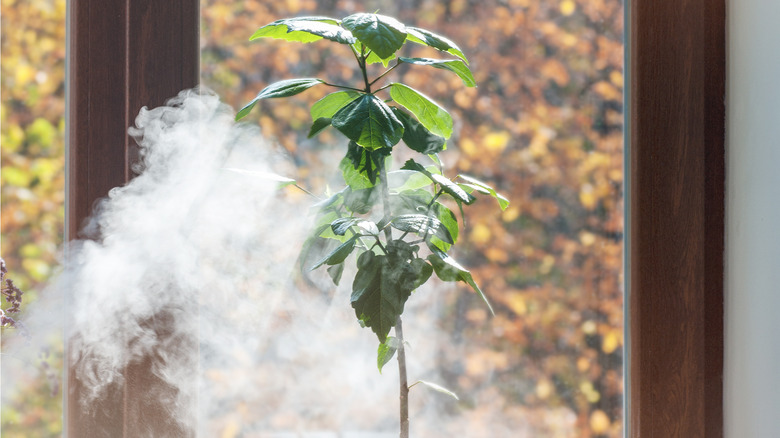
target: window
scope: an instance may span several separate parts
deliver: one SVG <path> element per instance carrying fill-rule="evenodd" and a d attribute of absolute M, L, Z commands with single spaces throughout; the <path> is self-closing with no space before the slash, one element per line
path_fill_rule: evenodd
<path fill-rule="evenodd" d="M 631 178 L 630 187 L 631 278 L 630 415 L 631 434 L 657 436 L 717 436 L 721 434 L 722 316 L 722 222 L 724 19 L 723 3 L 636 2 L 630 6 L 630 106 Z M 109 188 L 122 183 L 129 173 L 126 162 L 133 149 L 125 149 L 124 128 L 141 103 L 152 106 L 197 81 L 197 6 L 187 1 L 168 6 L 146 1 L 71 1 L 72 56 L 71 95 L 71 182 L 69 196 L 71 225 L 75 230 L 94 199 L 104 195 Z M 121 429 L 142 417 L 155 427 L 165 427 L 164 419 L 143 410 L 134 410 L 133 399 L 145 382 L 142 363 L 123 391 L 131 408 L 123 408 L 119 397 L 110 412 L 121 413 L 121 418 L 83 418 L 74 399 L 68 400 L 70 436 L 81 436 L 78 427 L 106 427 L 123 437 Z M 122 144 L 118 149 L 101 150 L 99 145 Z M 86 110 L 94 117 L 88 125 L 83 119 Z M 128 34 L 139 39 L 124 40 Z M 118 141 L 109 140 L 120 133 Z"/>
<path fill-rule="evenodd" d="M 622 84 L 622 7 L 620 2 L 496 1 L 412 1 L 355 6 L 349 2 L 303 2 L 266 4 L 213 0 L 202 2 L 202 81 L 235 108 L 240 108 L 269 83 L 294 77 L 321 77 L 333 82 L 353 85 L 363 81 L 350 70 L 351 53 L 343 47 L 322 41 L 306 45 L 266 39 L 248 43 L 248 36 L 261 26 L 283 17 L 313 15 L 339 18 L 358 10 L 379 8 L 381 13 L 452 38 L 468 57 L 479 87 L 466 89 L 456 76 L 437 70 L 399 66 L 391 80 L 409 83 L 449 109 L 456 121 L 457 133 L 442 156 L 448 176 L 465 173 L 490 181 L 513 202 L 502 214 L 492 202 L 479 202 L 466 209 L 456 258 L 469 268 L 497 310 L 493 318 L 466 289 L 422 291 L 409 299 L 404 333 L 410 343 L 410 381 L 422 378 L 435 381 L 459 393 L 460 403 L 412 390 L 412 430 L 423 436 L 583 436 L 588 434 L 618 437 L 622 430 Z M 301 164 L 294 177 L 317 193 L 326 183 L 335 189 L 344 183 L 330 174 L 344 156 L 344 138 L 332 129 L 308 140 L 309 106 L 331 89 L 315 88 L 291 99 L 277 99 L 259 104 L 248 117 Z M 322 363 L 354 397 L 336 397 L 288 400 L 285 394 L 241 398 L 241 402 L 260 409 L 274 399 L 279 409 L 232 425 L 240 430 L 293 432 L 289 423 L 277 426 L 268 418 L 281 415 L 294 420 L 296 430 L 352 431 L 350 412 L 361 412 L 362 424 L 368 424 L 368 417 L 386 419 L 368 431 L 393 431 L 395 388 L 375 392 L 376 409 L 360 409 L 359 387 L 338 379 L 341 370 L 336 361 Z M 287 359 L 276 367 L 299 376 L 302 386 L 314 367 Z M 365 375 L 365 385 L 386 387 L 394 371 L 389 365 L 382 375 Z M 446 58 L 447 54 L 410 46 L 404 56 Z M 355 332 L 354 346 L 366 337 L 348 319 L 346 333 Z M 336 293 L 332 307 L 349 309 L 348 299 Z M 430 327 L 414 326 L 420 317 L 434 320 Z M 358 352 L 370 358 L 372 349 L 358 346 Z M 335 346 L 334 356 L 347 353 Z"/>

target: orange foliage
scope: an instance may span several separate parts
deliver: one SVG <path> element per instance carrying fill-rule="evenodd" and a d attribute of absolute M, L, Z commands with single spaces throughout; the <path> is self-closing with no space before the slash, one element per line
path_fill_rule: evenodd
<path fill-rule="evenodd" d="M 492 406 L 508 415 L 525 415 L 535 436 L 552 436 L 563 427 L 556 419 L 566 412 L 572 413 L 572 428 L 560 436 L 620 436 L 622 392 L 622 162 L 622 8 L 618 0 L 529 0 L 443 1 L 411 0 L 360 7 L 349 1 L 242 2 L 211 0 L 203 8 L 203 82 L 238 109 L 267 84 L 286 78 L 317 76 L 348 84 L 361 84 L 348 49 L 323 41 L 307 45 L 271 40 L 251 43 L 245 40 L 255 29 L 276 19 L 300 15 L 324 15 L 339 18 L 353 12 L 374 10 L 452 38 L 467 55 L 479 88 L 465 89 L 457 77 L 444 71 L 404 65 L 395 80 L 417 87 L 450 110 L 455 120 L 455 133 L 442 157 L 453 175 L 461 171 L 490 182 L 513 202 L 505 212 L 497 213 L 496 204 L 487 198 L 466 209 L 465 241 L 456 256 L 471 270 L 498 310 L 494 319 L 478 308 L 475 296 L 464 292 L 449 307 L 460 313 L 443 317 L 466 322 L 445 323 L 464 344 L 443 351 L 439 369 L 466 398 L 483 399 L 482 391 L 495 391 L 502 401 Z M 310 187 L 324 187 L 343 152 L 345 140 L 332 130 L 315 141 L 305 138 L 310 123 L 307 108 L 329 90 L 313 90 L 292 98 L 263 103 L 254 116 L 266 134 L 276 138 L 302 166 L 300 178 Z M 444 57 L 438 52 L 414 47 L 414 56 Z M 492 385 L 483 385 L 485 373 L 493 375 Z M 536 414 L 548 417 L 531 421 Z"/>
<path fill-rule="evenodd" d="M 467 89 L 451 73 L 414 66 L 399 67 L 401 81 L 420 88 L 451 111 L 457 129 L 443 157 L 452 174 L 463 171 L 491 183 L 513 202 L 501 213 L 488 197 L 468 209 L 458 260 L 470 268 L 498 311 L 494 318 L 478 306 L 478 298 L 464 291 L 445 307 L 458 314 L 443 317 L 444 325 L 461 343 L 442 351 L 438 368 L 464 399 L 462 415 L 473 421 L 475 434 L 481 423 L 503 419 L 534 436 L 620 437 L 622 418 L 622 181 L 622 3 L 617 0 L 403 0 L 396 2 L 369 2 L 360 10 L 379 12 L 453 38 L 468 56 L 479 88 Z M 2 253 L 19 284 L 26 290 L 47 279 L 62 235 L 65 1 L 29 2 L 2 0 L 2 232 Z M 247 42 L 248 35 L 262 25 L 282 17 L 318 14 L 341 17 L 358 10 L 355 1 L 284 0 L 275 2 L 208 0 L 202 4 L 202 80 L 235 108 L 250 100 L 264 86 L 279 79 L 323 75 L 334 81 L 360 83 L 348 49 L 324 42 L 302 45 L 277 41 Z M 267 135 L 276 138 L 302 166 L 297 177 L 310 187 L 324 187 L 343 152 L 344 139 L 330 129 L 317 142 L 304 138 L 310 121 L 307 108 L 327 91 L 315 89 L 294 98 L 263 103 L 252 115 Z M 55 436 L 59 433 L 58 397 L 45 396 L 47 387 L 30 389 L 36 407 L 3 408 L 3 433 L 13 436 Z M 440 57 L 440 53 L 419 48 L 414 55 Z M 16 435 L 13 423 L 25 428 Z"/>

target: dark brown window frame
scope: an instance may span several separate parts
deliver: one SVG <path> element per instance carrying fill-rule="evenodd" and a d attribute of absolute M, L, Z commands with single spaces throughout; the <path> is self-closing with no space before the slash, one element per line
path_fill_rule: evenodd
<path fill-rule="evenodd" d="M 632 437 L 718 437 L 723 435 L 723 285 L 725 62 L 725 0 L 628 0 L 627 121 L 629 177 L 626 188 L 630 214 L 627 219 L 629 292 L 627 298 L 628 322 L 627 381 L 629 388 L 627 427 Z M 157 106 L 180 90 L 197 85 L 199 72 L 198 46 L 199 0 L 71 0 L 69 14 L 70 36 L 67 237 L 73 239 L 95 200 L 130 179 L 134 145 L 124 132 L 141 106 Z M 140 363 L 127 369 L 125 384 L 107 399 L 98 415 L 84 412 L 79 404 L 77 379 L 69 372 L 67 399 L 66 429 L 69 437 L 109 436 L 133 437 L 143 430 L 154 430 L 156 436 L 180 435 L 171 422 L 142 401 L 143 388 L 156 384 Z"/>

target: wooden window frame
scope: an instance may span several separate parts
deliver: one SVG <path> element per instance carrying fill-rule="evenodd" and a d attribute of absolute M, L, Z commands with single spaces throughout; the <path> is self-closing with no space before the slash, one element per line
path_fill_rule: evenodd
<path fill-rule="evenodd" d="M 630 437 L 719 437 L 723 435 L 723 266 L 724 233 L 725 0 L 628 0 L 626 17 L 628 55 L 626 59 L 627 97 L 628 215 L 625 228 L 629 241 L 627 256 L 627 399 L 626 426 Z M 125 132 L 142 106 L 156 107 L 182 89 L 197 85 L 199 78 L 199 0 L 71 0 L 69 4 L 69 71 L 67 239 L 74 238 L 95 201 L 130 178 L 135 146 Z M 109 436 L 132 437 L 144 430 L 154 430 L 157 436 L 179 435 L 175 424 L 143 402 L 143 388 L 157 384 L 143 363 L 127 367 L 124 384 L 109 397 L 97 415 L 79 407 L 79 383 L 72 372 L 68 372 L 66 399 L 66 431 L 69 437 Z"/>
<path fill-rule="evenodd" d="M 200 13 L 198 0 L 70 0 L 68 6 L 68 128 L 66 224 L 66 240 L 77 238 L 80 226 L 89 215 L 96 200 L 106 196 L 111 188 L 123 185 L 133 176 L 131 165 L 137 155 L 137 146 L 127 134 L 127 128 L 134 125 L 134 117 L 143 106 L 158 107 L 182 90 L 199 84 L 199 33 Z M 98 406 L 83 407 L 80 398 L 81 386 L 70 364 L 78 359 L 78 352 L 68 350 L 68 367 L 64 395 L 66 436 L 75 438 L 94 437 L 131 438 L 141 436 L 191 436 L 156 402 L 161 391 L 174 391 L 150 372 L 151 359 L 127 366 L 121 384 L 114 386 Z"/>

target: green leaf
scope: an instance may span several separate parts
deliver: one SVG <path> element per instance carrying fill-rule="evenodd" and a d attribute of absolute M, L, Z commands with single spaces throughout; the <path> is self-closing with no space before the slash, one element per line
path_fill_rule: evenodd
<path fill-rule="evenodd" d="M 509 200 L 495 191 L 492 187 L 485 183 L 470 176 L 461 174 L 457 176 L 467 182 L 467 184 L 458 184 L 462 187 L 476 191 L 480 193 L 489 195 L 495 198 L 498 202 L 501 209 L 504 210 L 509 206 Z"/>
<path fill-rule="evenodd" d="M 382 63 L 384 67 L 388 67 L 389 63 L 397 56 L 394 54 L 387 58 L 381 58 L 375 52 L 371 52 L 366 59 L 366 63 L 369 65 L 377 63 Z"/>
<path fill-rule="evenodd" d="M 432 181 L 426 176 L 418 172 L 409 170 L 397 170 L 395 171 L 388 172 L 388 181 L 391 194 L 397 194 L 406 191 L 415 190 L 430 186 Z"/>
<path fill-rule="evenodd" d="M 400 344 L 399 340 L 396 337 L 388 336 L 385 342 L 379 344 L 377 354 L 377 364 L 380 374 L 381 374 L 383 366 L 385 365 L 392 359 Z"/>
<path fill-rule="evenodd" d="M 433 181 L 441 186 L 442 190 L 453 197 L 457 201 L 462 202 L 468 205 L 472 204 L 476 199 L 475 197 L 464 190 L 457 184 L 442 175 L 436 174 L 430 174 Z"/>
<path fill-rule="evenodd" d="M 357 223 L 364 219 L 356 217 L 345 217 L 334 220 L 331 224 L 331 228 L 333 232 L 337 235 L 345 235 L 349 228 Z"/>
<path fill-rule="evenodd" d="M 350 31 L 357 39 L 383 59 L 389 58 L 392 55 L 403 45 L 407 37 L 406 27 L 396 19 L 382 15 L 366 13 L 357 13 L 344 18 L 341 23 L 342 27 Z"/>
<path fill-rule="evenodd" d="M 354 249 L 356 241 L 361 236 L 357 235 L 353 235 L 350 239 L 343 243 L 313 266 L 310 270 L 313 270 L 325 264 L 331 265 L 335 265 L 343 262 L 346 258 Z"/>
<path fill-rule="evenodd" d="M 351 102 L 339 110 L 332 118 L 332 125 L 353 141 L 367 149 L 372 150 L 392 147 L 401 140 L 403 133 L 403 125 L 397 118 L 386 104 L 373 95 L 366 94 Z"/>
<path fill-rule="evenodd" d="M 415 27 L 408 26 L 407 29 L 408 39 L 413 42 L 435 48 L 435 49 L 449 53 L 463 60 L 468 65 L 468 60 L 458 46 L 453 42 L 447 38 L 436 34 L 427 30 Z"/>
<path fill-rule="evenodd" d="M 401 192 L 397 194 L 391 194 L 390 200 L 391 206 L 391 211 L 397 214 L 417 214 L 427 212 L 427 205 L 433 200 L 433 195 L 427 191 L 422 189 L 418 190 L 410 190 Z"/>
<path fill-rule="evenodd" d="M 421 173 L 425 175 L 433 182 L 431 175 L 430 177 L 431 173 L 423 166 L 418 163 L 413 159 L 408 159 L 401 168 L 405 170 L 415 171 Z"/>
<path fill-rule="evenodd" d="M 376 194 L 372 187 L 369 188 L 356 190 L 349 188 L 345 193 L 345 205 L 349 211 L 361 214 L 366 214 L 370 212 L 375 202 Z"/>
<path fill-rule="evenodd" d="M 416 274 L 416 278 L 413 284 L 413 290 L 416 289 L 425 283 L 429 279 L 433 272 L 433 267 L 428 263 L 424 260 L 420 258 L 415 258 L 411 260 L 410 265 L 412 269 Z"/>
<path fill-rule="evenodd" d="M 435 273 L 441 280 L 448 281 L 462 281 L 471 286 L 474 291 L 476 291 L 485 303 L 492 314 L 495 315 L 492 307 L 482 291 L 475 282 L 470 272 L 461 266 L 460 264 L 447 254 L 434 248 L 431 248 L 432 252 L 427 258 L 433 267 Z"/>
<path fill-rule="evenodd" d="M 350 141 L 348 147 L 347 154 L 340 164 L 339 168 L 341 169 L 345 182 L 354 189 L 370 188 L 375 185 L 380 172 L 380 167 L 384 164 L 386 169 L 390 160 L 390 148 L 382 148 L 374 150 L 368 150 L 358 145 L 354 141 Z"/>
<path fill-rule="evenodd" d="M 453 244 L 456 243 L 459 235 L 459 231 L 457 219 L 454 213 L 449 208 L 438 202 L 433 204 L 433 212 L 442 224 L 448 231 L 453 240 Z"/>
<path fill-rule="evenodd" d="M 420 123 L 404 111 L 398 108 L 393 108 L 394 113 L 403 124 L 404 128 L 404 132 L 402 138 L 405 144 L 411 149 L 424 154 L 434 154 L 446 149 L 446 139 L 432 133 Z"/>
<path fill-rule="evenodd" d="M 454 243 L 453 239 L 449 231 L 437 218 L 421 214 L 405 214 L 393 218 L 391 222 L 392 227 L 405 232 L 413 232 L 419 235 L 424 236 L 434 235 L 437 237 L 450 244 Z"/>
<path fill-rule="evenodd" d="M 323 38 L 343 44 L 352 44 L 356 42 L 355 37 L 347 30 L 339 26 L 337 20 L 326 17 L 299 17 L 297 18 L 281 19 L 262 27 L 251 36 L 250 40 L 266 37 L 281 39 L 291 41 L 307 43 L 319 40 Z"/>
<path fill-rule="evenodd" d="M 390 330 L 395 324 L 402 312 L 420 274 L 405 258 L 405 254 L 410 250 L 409 244 L 402 241 L 393 241 L 394 245 L 388 244 L 388 255 L 377 255 L 370 251 L 363 252 L 358 259 L 358 271 L 353 282 L 353 291 L 351 297 L 351 304 L 359 321 L 375 333 L 380 342 L 384 343 Z"/>
<path fill-rule="evenodd" d="M 318 134 L 331 125 L 331 118 L 318 118 L 313 123 L 308 134 L 308 138 L 312 138 Z"/>
<path fill-rule="evenodd" d="M 312 120 L 316 120 L 322 118 L 331 118 L 342 108 L 349 103 L 361 96 L 361 93 L 349 90 L 351 91 L 341 91 L 330 93 L 313 104 L 310 110 Z"/>
<path fill-rule="evenodd" d="M 467 87 L 476 87 L 476 82 L 468 66 L 461 60 L 442 60 L 427 58 L 411 58 L 399 57 L 400 61 L 416 65 L 428 65 L 440 69 L 451 71 L 459 76 Z"/>
<path fill-rule="evenodd" d="M 259 100 L 270 98 L 277 98 L 293 96 L 302 92 L 318 84 L 325 83 L 321 79 L 315 78 L 300 78 L 298 79 L 290 79 L 277 82 L 266 87 L 248 104 L 239 111 L 236 116 L 236 120 L 239 120 L 247 115 Z"/>
<path fill-rule="evenodd" d="M 344 181 L 351 189 L 355 190 L 366 189 L 374 187 L 375 183 L 371 181 L 371 169 L 366 169 L 367 166 L 371 166 L 374 162 L 366 162 L 370 159 L 370 155 L 366 154 L 366 150 L 355 143 L 351 141 L 348 146 L 348 150 L 346 155 L 342 160 L 339 165 Z"/>
<path fill-rule="evenodd" d="M 336 235 L 344 235 L 352 226 L 356 226 L 366 233 L 372 235 L 378 235 L 379 231 L 376 224 L 373 222 L 362 218 L 354 217 L 346 217 L 337 219 L 331 223 L 331 228 Z"/>
<path fill-rule="evenodd" d="M 418 384 L 422 384 L 438 392 L 448 395 L 452 397 L 456 400 L 459 400 L 458 396 L 452 391 L 437 384 L 428 381 L 419 380 L 408 387 L 410 388 Z"/>
<path fill-rule="evenodd" d="M 391 97 L 394 101 L 403 106 L 408 110 L 432 133 L 448 139 L 453 132 L 453 122 L 451 117 L 446 110 L 426 96 L 419 92 L 403 84 L 395 83 L 391 85 L 390 92 Z"/>
<path fill-rule="evenodd" d="M 338 286 L 342 277 L 344 271 L 344 267 L 345 267 L 344 263 L 340 263 L 335 265 L 327 267 L 327 271 L 332 280 L 334 285 Z"/>
<path fill-rule="evenodd" d="M 372 329 L 380 341 L 383 343 L 401 310 L 398 294 L 393 294 L 394 290 L 382 291 L 382 266 L 387 257 L 377 256 L 372 251 L 365 251 L 358 259 L 358 270 L 353 281 L 352 293 L 350 300 L 356 315 L 363 325 Z"/>
<path fill-rule="evenodd" d="M 402 169 L 416 171 L 426 175 L 430 180 L 439 185 L 443 191 L 453 197 L 456 201 L 465 203 L 468 205 L 472 204 L 476 199 L 476 198 L 467 192 L 457 184 L 440 174 L 431 172 L 412 159 L 408 159 L 405 163 Z"/>
<path fill-rule="evenodd" d="M 377 224 L 368 220 L 364 220 L 357 223 L 356 226 L 361 229 L 361 231 L 370 235 L 377 236 L 379 235 L 379 230 Z"/>

